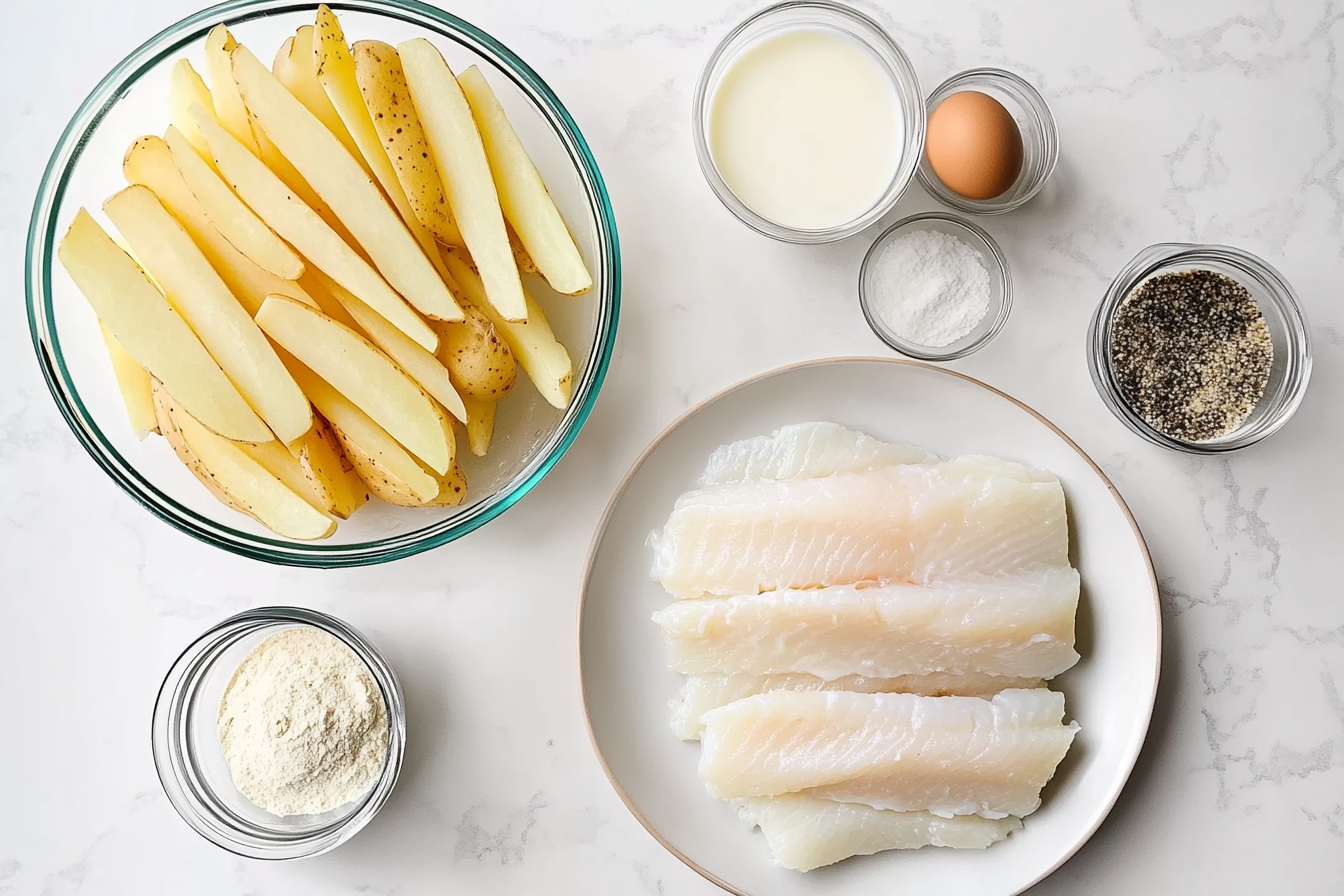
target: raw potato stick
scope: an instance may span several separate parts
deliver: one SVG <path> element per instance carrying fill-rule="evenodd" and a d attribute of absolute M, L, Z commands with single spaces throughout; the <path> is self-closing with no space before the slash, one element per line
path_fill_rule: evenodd
<path fill-rule="evenodd" d="M 209 149 L 189 112 L 191 105 L 198 103 L 207 108 L 214 108 L 213 97 L 204 81 L 186 58 L 181 58 L 175 64 L 170 76 L 170 121 L 187 139 L 205 161 L 213 167 L 213 161 L 209 156 Z"/>
<path fill-rule="evenodd" d="M 264 270 L 286 280 L 296 280 L 304 271 L 303 262 L 230 188 L 213 168 L 204 161 L 187 139 L 176 127 L 170 125 L 164 136 L 180 174 L 214 226 L 237 250 Z"/>
<path fill-rule="evenodd" d="M 223 23 L 214 27 L 206 37 L 205 50 L 211 81 L 214 113 L 223 127 L 251 153 L 257 154 L 259 149 L 246 108 L 232 76 L 230 55 L 237 43 Z"/>
<path fill-rule="evenodd" d="M 382 150 L 389 160 L 413 212 L 422 225 L 440 241 L 450 245 L 465 246 L 460 231 L 452 217 L 439 172 L 418 114 L 410 95 L 397 51 L 393 46 L 377 41 L 359 41 L 352 46 L 355 76 Z"/>
<path fill-rule="evenodd" d="M 270 431 L 246 402 L 193 332 L 131 258 L 103 230 L 84 209 L 80 209 L 58 248 L 58 257 L 99 318 L 104 321 L 120 343 L 143 368 L 176 392 L 179 401 L 203 424 L 226 438 L 245 441 L 263 441 L 272 438 Z"/>
<path fill-rule="evenodd" d="M 159 432 L 153 405 L 151 377 L 118 342 L 104 321 L 99 320 L 99 324 L 117 382 L 125 404 L 132 427 L 138 439 L 142 440 L 152 432 Z"/>
<path fill-rule="evenodd" d="M 528 308 L 506 231 L 499 200 L 480 135 L 458 81 L 438 50 L 426 40 L 419 38 L 401 43 L 398 48 L 412 100 L 423 124 L 444 185 L 451 210 L 472 257 L 478 267 L 488 301 L 501 318 L 515 323 L 527 320 Z"/>
<path fill-rule="evenodd" d="M 584 293 L 592 288 L 592 280 L 576 244 L 535 166 L 508 119 L 503 108 L 479 69 L 471 65 L 458 79 L 479 128 L 504 214 L 541 274 L 556 292 L 572 295 Z"/>
<path fill-rule="evenodd" d="M 468 417 L 466 424 L 469 448 L 472 454 L 478 457 L 485 457 L 492 441 L 497 403 L 492 401 L 483 401 L 464 397 L 463 401 L 467 409 Z"/>

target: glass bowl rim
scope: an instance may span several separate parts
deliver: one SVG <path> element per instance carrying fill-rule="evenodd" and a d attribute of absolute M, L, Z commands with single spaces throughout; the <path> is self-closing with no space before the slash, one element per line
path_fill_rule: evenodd
<path fill-rule="evenodd" d="M 1313 366 L 1309 323 L 1298 296 L 1286 278 L 1274 267 L 1255 254 L 1233 246 L 1212 243 L 1168 242 L 1153 244 L 1139 251 L 1112 279 L 1090 319 L 1086 345 L 1088 365 L 1094 387 L 1111 413 L 1134 433 L 1156 445 L 1190 454 L 1216 456 L 1251 446 L 1274 434 L 1288 422 L 1304 399 Z M 1234 267 L 1267 284 L 1272 302 L 1289 324 L 1284 338 L 1289 347 L 1282 402 L 1268 422 L 1238 437 L 1237 430 L 1222 439 L 1205 442 L 1189 442 L 1169 436 L 1152 427 L 1132 410 L 1114 378 L 1106 337 L 1115 314 L 1127 296 L 1143 282 L 1167 270 L 1187 265 L 1196 266 L 1204 257 Z"/>
<path fill-rule="evenodd" d="M 891 211 L 916 177 L 923 151 L 927 112 L 917 73 L 908 56 L 887 29 L 861 10 L 835 0 L 784 0 L 755 11 L 739 22 L 716 44 L 698 76 L 692 100 L 692 136 L 700 169 L 716 198 L 741 222 L 758 233 L 783 242 L 797 244 L 821 244 L 840 241 L 867 229 Z M 897 62 L 892 82 L 903 104 L 903 156 L 882 196 L 874 205 L 852 220 L 828 228 L 804 229 L 783 225 L 757 213 L 735 195 L 720 175 L 709 146 L 704 120 L 710 98 L 709 85 L 710 75 L 734 41 L 752 25 L 763 20 L 794 9 L 814 9 L 825 15 L 841 16 L 872 32 Z M 890 73 L 890 67 L 883 61 L 883 70 Z"/>
<path fill-rule="evenodd" d="M 922 152 L 916 176 L 928 194 L 941 203 L 960 212 L 982 216 L 1006 214 L 1023 206 L 1040 192 L 1053 174 L 1059 159 L 1059 139 L 1058 126 L 1053 113 L 1040 90 L 1021 76 L 1011 71 L 995 67 L 978 67 L 955 73 L 943 81 L 925 98 L 926 110 L 930 114 L 937 104 L 955 92 L 949 89 L 966 85 L 970 89 L 977 84 L 1005 82 L 1028 97 L 1028 106 L 1041 125 L 1045 162 L 1036 183 L 1026 192 L 1006 202 L 970 199 L 957 194 L 942 184 L 927 166 L 927 155 Z"/>
<path fill-rule="evenodd" d="M 367 825 L 388 801 L 403 766 L 406 736 L 406 707 L 404 694 L 394 669 L 382 654 L 361 632 L 333 615 L 293 606 L 267 606 L 244 611 L 222 620 L 193 639 L 174 660 L 159 686 L 151 718 L 151 754 L 160 784 L 172 807 L 191 828 L 211 843 L 235 855 L 261 860 L 280 861 L 312 857 L 326 853 L 347 841 Z M 345 644 L 368 669 L 383 698 L 387 714 L 389 735 L 387 761 L 375 784 L 345 817 L 272 848 L 261 848 L 229 838 L 218 825 L 208 825 L 195 803 L 200 797 L 192 796 L 198 788 L 183 779 L 179 767 L 185 749 L 178 723 L 191 702 L 184 700 L 183 688 L 190 682 L 195 699 L 202 655 L 225 639 L 239 637 L 276 625 L 312 627 L 325 632 Z"/>
<path fill-rule="evenodd" d="M 1013 298 L 1011 271 L 1004 253 L 993 237 L 977 224 L 945 212 L 935 211 L 912 214 L 893 223 L 877 237 L 867 251 L 860 266 L 858 290 L 860 308 L 866 322 L 875 335 L 890 348 L 906 356 L 923 361 L 950 361 L 968 356 L 982 348 L 1001 332 L 1010 315 Z M 880 247 L 901 230 L 928 221 L 938 221 L 964 230 L 982 246 L 995 263 L 1002 290 L 1002 299 L 993 324 L 990 329 L 967 345 L 955 350 L 947 350 L 910 343 L 900 339 L 879 324 L 870 306 L 866 284 L 869 268 Z"/>
<path fill-rule="evenodd" d="M 593 153 L 571 115 L 545 81 L 525 62 L 495 38 L 458 17 L 418 0 L 328 0 L 331 9 L 393 18 L 457 42 L 486 57 L 526 95 L 564 146 L 594 219 L 597 238 L 598 288 L 607 281 L 610 292 L 596 295 L 598 320 L 590 358 L 576 385 L 574 398 L 549 438 L 550 450 L 532 455 L 515 478 L 462 514 L 409 532 L 348 544 L 292 541 L 243 531 L 190 509 L 164 493 L 116 450 L 88 411 L 66 368 L 53 311 L 51 277 L 58 223 L 54 215 L 66 195 L 69 177 L 82 156 L 84 139 L 144 74 L 201 37 L 220 21 L 235 24 L 282 14 L 315 10 L 321 0 L 225 0 L 171 24 L 134 49 L 105 75 L 77 108 L 51 152 L 35 196 L 27 234 L 24 279 L 30 338 L 48 390 L 77 441 L 110 479 L 157 518 L 207 544 L 249 558 L 279 565 L 325 568 L 371 565 L 408 557 L 452 541 L 488 523 L 522 499 L 567 452 L 592 411 L 613 357 L 620 310 L 621 272 L 619 241 L 611 200 Z"/>

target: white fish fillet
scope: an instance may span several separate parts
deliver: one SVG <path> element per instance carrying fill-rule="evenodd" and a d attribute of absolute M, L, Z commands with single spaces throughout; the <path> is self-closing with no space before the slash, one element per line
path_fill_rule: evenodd
<path fill-rule="evenodd" d="M 768 589 L 818 587 L 869 580 L 892 579 L 916 582 L 981 573 L 1007 573 L 1038 565 L 1068 566 L 1068 540 L 1064 494 L 1054 475 L 990 457 L 967 457 L 936 465 L 906 465 L 816 479 L 748 482 L 713 486 L 688 492 L 679 498 L 664 528 L 649 537 L 655 556 L 651 575 L 678 598 L 756 593 Z"/>
<path fill-rule="evenodd" d="M 810 422 L 785 426 L 770 436 L 761 436 L 723 445 L 712 454 L 700 479 L 700 486 L 747 481 L 817 478 L 842 473 L 859 472 L 903 464 L 931 464 L 942 459 L 918 446 L 883 442 L 865 433 L 827 422 Z"/>
<path fill-rule="evenodd" d="M 1029 689 L 1044 686 L 1040 679 L 993 676 L 980 673 L 934 673 L 923 675 L 905 675 L 889 678 L 871 678 L 854 674 L 828 681 L 806 673 L 787 673 L 767 675 L 733 673 L 714 676 L 688 675 L 677 700 L 670 701 L 673 731 L 681 740 L 698 740 L 703 726 L 701 718 L 704 713 L 745 697 L 773 690 L 814 691 L 846 691 L 860 693 L 909 693 L 927 696 L 972 696 L 988 698 L 1005 689 Z"/>
<path fill-rule="evenodd" d="M 926 811 L 945 817 L 974 813 L 988 818 L 1029 815 L 1039 806 L 1041 790 L 1069 748 L 1078 727 L 1062 725 L 1064 696 L 1048 690 L 1004 690 L 991 700 L 969 697 L 926 697 L 904 694 L 772 691 L 748 697 L 705 714 L 699 772 L 712 796 L 726 799 L 795 793 L 899 811 Z"/>
<path fill-rule="evenodd" d="M 827 680 L 852 675 L 882 678 L 938 672 L 973 673 L 1024 678 L 1050 678 L 1073 666 L 1080 659 L 1073 647 L 1079 590 L 1079 575 L 1071 567 L 1042 567 L 1006 577 L 982 576 L 925 586 L 899 583 L 777 591 L 731 597 L 678 601 L 652 615 L 663 629 L 671 670 L 698 675 L 740 672 L 762 675 L 801 671 Z"/>
<path fill-rule="evenodd" d="M 767 840 L 775 865 L 803 872 L 857 855 L 869 855 L 890 849 L 913 849 L 930 846 L 970 849 L 983 849 L 1022 828 L 1021 820 L 1013 816 L 995 820 L 967 814 L 948 819 L 925 812 L 898 812 L 874 809 L 867 806 L 793 795 L 732 801 L 743 821 L 760 828 Z"/>

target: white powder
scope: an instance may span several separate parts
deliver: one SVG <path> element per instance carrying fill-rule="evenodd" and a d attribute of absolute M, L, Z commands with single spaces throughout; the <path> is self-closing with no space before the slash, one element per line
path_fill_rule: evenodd
<path fill-rule="evenodd" d="M 386 761 L 389 727 L 385 702 L 366 665 L 340 640 L 318 628 L 302 627 L 285 630 L 264 640 L 241 662 L 222 697 L 216 730 L 236 787 L 256 806 L 275 815 L 316 814 L 334 809 L 369 792 L 381 774 Z"/>
<path fill-rule="evenodd" d="M 870 311 L 880 318 L 897 336 L 908 342 L 931 347 L 945 347 L 968 335 L 985 318 L 991 296 L 990 274 L 978 251 L 957 237 L 936 230 L 914 230 L 891 241 L 875 256 L 867 293 Z"/>

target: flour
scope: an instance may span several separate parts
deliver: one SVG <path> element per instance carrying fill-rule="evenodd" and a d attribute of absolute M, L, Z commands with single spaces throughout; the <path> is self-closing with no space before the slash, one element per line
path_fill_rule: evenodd
<path fill-rule="evenodd" d="M 985 318 L 991 296 L 990 274 L 977 251 L 958 237 L 933 230 L 915 230 L 898 237 L 881 249 L 873 261 L 874 267 L 867 294 L 869 307 L 901 340 L 929 347 L 945 347 L 968 335 Z"/>
<path fill-rule="evenodd" d="M 221 700 L 217 731 L 235 786 L 256 806 L 275 815 L 317 814 L 334 809 L 363 795 L 375 785 L 386 762 L 389 728 L 384 700 L 366 665 L 339 639 L 314 627 L 289 628 L 264 640 L 240 663 Z"/>

